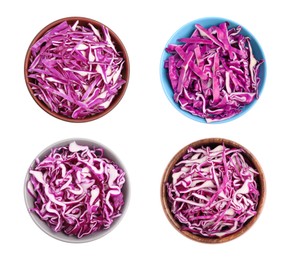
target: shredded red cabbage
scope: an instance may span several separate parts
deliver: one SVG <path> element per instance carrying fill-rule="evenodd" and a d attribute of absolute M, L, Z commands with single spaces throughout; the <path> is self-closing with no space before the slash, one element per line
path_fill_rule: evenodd
<path fill-rule="evenodd" d="M 176 219 L 182 224 L 182 230 L 186 230 L 192 233 L 208 237 L 220 237 L 234 233 L 242 228 L 244 224 L 256 214 L 259 198 L 259 193 L 256 181 L 257 171 L 250 166 L 245 159 L 243 150 L 235 148 L 227 148 L 223 144 L 212 149 L 209 146 L 195 149 L 190 146 L 181 160 L 177 163 L 172 171 L 172 181 L 166 184 L 167 186 L 168 199 L 171 206 L 171 211 Z"/>
<path fill-rule="evenodd" d="M 34 199 L 34 207 L 29 210 L 35 212 L 50 228 L 56 232 L 63 232 L 68 235 L 80 238 L 100 230 L 109 228 L 115 219 L 119 217 L 124 203 L 122 188 L 125 181 L 125 172 L 116 164 L 104 156 L 102 148 L 95 148 L 91 149 L 87 146 L 78 145 L 75 141 L 66 146 L 60 147 L 52 149 L 49 155 L 42 160 L 36 159 L 34 167 L 29 171 L 30 175 L 27 185 L 27 189 L 29 193 Z"/>
<path fill-rule="evenodd" d="M 259 73 L 259 68 L 263 61 L 259 61 L 255 59 L 250 42 L 250 38 L 243 36 L 240 32 L 242 27 L 228 29 L 229 23 L 225 22 L 213 27 L 206 29 L 199 24 L 194 25 L 196 28 L 190 38 L 177 39 L 183 44 L 170 44 L 165 50 L 172 55 L 165 62 L 165 66 L 168 70 L 168 74 L 174 94 L 174 101 L 180 105 L 181 109 L 185 110 L 194 115 L 204 118 L 208 122 L 224 120 L 237 115 L 245 105 L 249 104 L 256 98 L 258 98 L 258 87 L 260 82 Z"/>
<path fill-rule="evenodd" d="M 28 76 L 30 79 L 30 86 L 35 96 L 49 107 L 51 111 L 55 112 L 68 118 L 81 119 L 98 114 L 108 108 L 114 98 L 125 82 L 121 74 L 123 67 L 124 59 L 116 49 L 112 41 L 107 27 L 102 26 L 102 33 L 91 24 L 86 27 L 78 24 L 78 20 L 72 27 L 65 21 L 64 21 L 49 31 L 34 44 L 31 49 L 30 65 L 28 71 Z"/>

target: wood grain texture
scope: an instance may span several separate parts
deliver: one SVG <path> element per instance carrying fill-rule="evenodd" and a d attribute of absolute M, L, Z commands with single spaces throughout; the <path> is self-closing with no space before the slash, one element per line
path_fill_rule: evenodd
<path fill-rule="evenodd" d="M 102 23 L 88 18 L 82 17 L 67 17 L 55 21 L 51 23 L 42 29 L 35 37 L 28 48 L 25 59 L 24 66 L 24 76 L 27 87 L 29 92 L 36 103 L 46 112 L 54 117 L 64 121 L 79 123 L 95 120 L 102 117 L 111 111 L 120 101 L 124 95 L 126 91 L 128 85 L 130 74 L 130 64 L 128 54 L 126 49 L 123 43 L 117 35 L 109 28 Z M 78 19 L 79 25 L 87 27 L 89 23 L 90 23 L 101 32 L 103 26 L 108 28 L 111 39 L 114 43 L 116 50 L 121 54 L 124 59 L 124 65 L 122 71 L 121 70 L 122 77 L 126 82 L 119 90 L 117 94 L 112 101 L 108 108 L 101 112 L 95 115 L 87 117 L 83 119 L 77 119 L 69 118 L 65 116 L 52 111 L 48 108 L 46 104 L 37 98 L 35 96 L 29 84 L 34 81 L 28 77 L 28 69 L 30 65 L 31 48 L 41 37 L 51 29 L 61 23 L 67 21 L 69 25 L 73 25 Z"/>
<path fill-rule="evenodd" d="M 227 242 L 236 238 L 240 236 L 252 227 L 259 217 L 262 211 L 265 202 L 266 192 L 266 185 L 264 173 L 262 168 L 260 164 L 253 154 L 247 149 L 241 145 L 233 141 L 227 139 L 219 138 L 209 138 L 205 139 L 199 140 L 188 145 L 181 149 L 171 160 L 167 166 L 163 175 L 161 183 L 161 201 L 163 209 L 169 221 L 173 226 L 176 230 L 185 236 L 193 240 L 204 243 L 222 243 Z M 188 148 L 191 147 L 196 148 L 205 146 L 209 146 L 212 148 L 224 143 L 226 147 L 242 148 L 244 152 L 243 156 L 248 164 L 258 171 L 259 174 L 256 180 L 260 194 L 259 201 L 257 209 L 257 214 L 246 223 L 243 228 L 236 232 L 227 236 L 219 238 L 213 238 L 205 237 L 191 233 L 192 232 L 181 230 L 181 225 L 174 217 L 171 211 L 167 196 L 167 192 L 166 183 L 171 182 L 171 174 L 172 170 L 177 162 L 186 154 Z"/>

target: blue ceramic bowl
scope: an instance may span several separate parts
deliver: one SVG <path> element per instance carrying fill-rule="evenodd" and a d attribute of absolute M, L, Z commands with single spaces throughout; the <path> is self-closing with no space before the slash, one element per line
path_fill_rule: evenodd
<path fill-rule="evenodd" d="M 261 47 L 254 36 L 243 26 L 228 19 L 221 18 L 215 17 L 208 17 L 194 20 L 186 24 L 176 31 L 166 44 L 165 48 L 170 44 L 180 44 L 177 39 L 183 38 L 190 37 L 192 33 L 195 29 L 195 24 L 201 24 L 203 27 L 208 28 L 213 25 L 217 25 L 226 21 L 230 23 L 229 28 L 236 27 L 240 25 L 242 27 L 241 34 L 250 38 L 254 56 L 258 60 L 265 60 L 265 58 Z M 206 123 L 205 119 L 198 116 L 193 115 L 186 111 L 181 109 L 179 104 L 174 101 L 173 96 L 174 93 L 169 80 L 167 69 L 164 68 L 164 61 L 171 55 L 164 50 L 161 57 L 160 66 L 160 76 L 162 85 L 165 93 L 167 97 L 172 104 L 179 112 L 188 117 L 194 120 L 199 122 Z M 230 118 L 221 121 L 211 122 L 214 124 L 228 122 L 240 117 L 252 108 L 257 101 L 255 98 L 251 103 L 245 106 L 240 113 Z M 259 96 L 261 95 L 264 87 L 266 75 L 266 60 L 260 67 L 259 72 L 259 76 L 261 80 L 259 86 Z"/>

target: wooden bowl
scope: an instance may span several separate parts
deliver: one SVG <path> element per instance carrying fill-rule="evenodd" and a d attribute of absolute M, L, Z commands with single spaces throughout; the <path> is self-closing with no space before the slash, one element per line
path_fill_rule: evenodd
<path fill-rule="evenodd" d="M 229 241 L 236 238 L 240 236 L 248 230 L 249 230 L 259 217 L 264 205 L 266 192 L 266 188 L 265 177 L 261 166 L 257 160 L 251 152 L 241 145 L 233 141 L 221 138 L 209 138 L 197 141 L 190 144 L 181 149 L 171 160 L 167 166 L 164 173 L 161 183 L 161 202 L 166 216 L 169 221 L 178 232 L 187 237 L 195 241 L 206 243 L 221 243 Z M 256 215 L 246 222 L 242 228 L 234 233 L 228 235 L 223 237 L 207 237 L 189 232 L 190 231 L 183 230 L 180 222 L 174 218 L 168 198 L 166 184 L 172 180 L 171 172 L 177 162 L 179 162 L 186 153 L 188 148 L 191 147 L 196 148 L 209 146 L 209 147 L 213 148 L 224 143 L 225 147 L 234 148 L 240 148 L 244 151 L 243 155 L 247 163 L 256 170 L 257 170 L 259 174 L 256 178 L 256 180 L 260 194 L 257 209 Z"/>
<path fill-rule="evenodd" d="M 88 18 L 80 17 L 67 17 L 55 21 L 51 23 L 42 29 L 35 37 L 32 41 L 27 51 L 25 59 L 24 68 L 24 75 L 26 84 L 29 91 L 32 97 L 35 101 L 44 111 L 53 116 L 61 120 L 80 123 L 95 120 L 102 117 L 111 111 L 121 100 L 125 93 L 129 81 L 130 71 L 130 67 L 129 58 L 125 47 L 120 39 L 110 28 L 99 22 Z M 87 27 L 90 22 L 95 28 L 96 28 L 100 31 L 103 26 L 107 27 L 112 40 L 118 52 L 120 52 L 125 61 L 124 66 L 121 73 L 122 74 L 122 78 L 126 81 L 120 89 L 112 101 L 108 108 L 103 111 L 99 113 L 82 119 L 78 119 L 70 118 L 52 111 L 44 102 L 35 97 L 34 93 L 29 84 L 35 81 L 28 77 L 28 69 L 30 65 L 31 47 L 48 31 L 62 22 L 67 21 L 69 25 L 73 25 L 78 19 L 79 25 Z"/>

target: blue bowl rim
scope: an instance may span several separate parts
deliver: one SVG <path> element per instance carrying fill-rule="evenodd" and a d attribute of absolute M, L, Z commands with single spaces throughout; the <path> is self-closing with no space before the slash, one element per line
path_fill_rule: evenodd
<path fill-rule="evenodd" d="M 182 26 L 178 29 L 173 34 L 169 39 L 165 45 L 161 56 L 160 63 L 160 78 L 163 89 L 168 99 L 173 106 L 182 114 L 191 119 L 201 123 L 212 124 L 220 124 L 232 121 L 240 117 L 248 112 L 255 104 L 259 99 L 262 94 L 266 79 L 267 70 L 266 59 L 263 50 L 261 46 L 255 37 L 250 31 L 246 29 L 246 27 L 232 20 L 220 17 L 210 16 L 212 17 L 204 17 L 200 18 L 190 21 Z M 176 103 L 173 98 L 168 92 L 167 88 L 172 89 L 168 77 L 166 80 L 166 70 L 164 67 L 164 62 L 166 58 L 170 56 L 165 50 L 170 43 L 176 43 L 179 38 L 175 36 L 183 30 L 190 27 L 195 25 L 197 23 L 201 24 L 202 22 L 206 22 L 210 20 L 212 21 L 217 20 L 209 26 L 218 24 L 221 22 L 229 22 L 229 27 L 233 26 L 241 26 L 241 33 L 249 36 L 251 40 L 257 47 L 259 51 L 261 57 L 264 61 L 260 67 L 260 71 L 262 72 L 261 81 L 259 85 L 258 99 L 255 99 L 249 104 L 244 107 L 241 112 L 234 116 L 223 120 L 207 123 L 205 119 L 198 116 L 192 114 L 180 108 L 179 104 Z M 170 91 L 173 92 L 173 90 Z"/>

